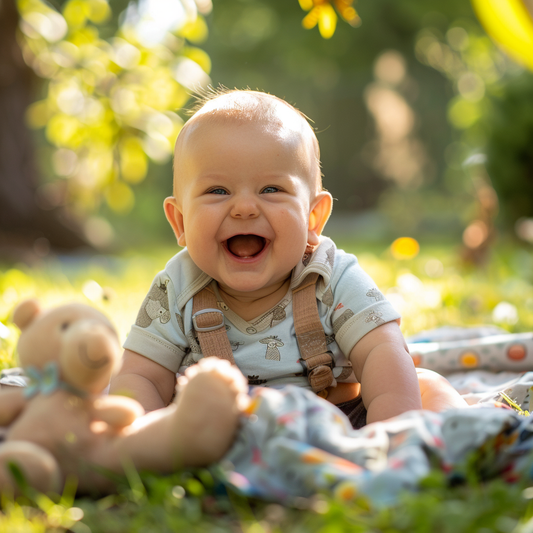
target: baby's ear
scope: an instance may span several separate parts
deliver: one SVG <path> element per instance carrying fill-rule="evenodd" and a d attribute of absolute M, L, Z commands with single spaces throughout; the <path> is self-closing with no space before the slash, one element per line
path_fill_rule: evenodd
<path fill-rule="evenodd" d="M 311 207 L 312 207 L 309 218 L 308 237 L 308 244 L 312 246 L 317 246 L 319 243 L 319 238 L 328 219 L 331 213 L 332 207 L 332 197 L 330 193 L 326 191 L 321 191 L 316 197 Z"/>
<path fill-rule="evenodd" d="M 21 330 L 28 326 L 35 318 L 41 311 L 41 307 L 36 299 L 30 299 L 20 303 L 15 309 L 13 315 L 13 322 Z"/>
<path fill-rule="evenodd" d="M 183 215 L 178 205 L 175 197 L 167 197 L 164 201 L 164 209 L 166 217 L 172 228 L 176 237 L 177 241 L 179 245 L 185 247 L 186 245 L 185 230 L 183 220 Z"/>

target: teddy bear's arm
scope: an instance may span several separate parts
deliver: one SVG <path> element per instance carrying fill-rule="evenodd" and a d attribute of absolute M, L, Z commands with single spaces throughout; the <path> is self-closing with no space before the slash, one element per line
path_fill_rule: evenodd
<path fill-rule="evenodd" d="M 232 444 L 239 426 L 241 413 L 247 406 L 249 401 L 247 381 L 236 367 L 232 367 L 228 361 L 212 358 L 205 358 L 186 371 L 187 382 L 182 381 L 181 390 L 172 404 L 168 407 L 152 411 L 136 420 L 132 425 L 127 427 L 105 450 L 98 454 L 97 461 L 99 465 L 118 473 L 124 472 L 124 459 L 129 459 L 138 471 L 147 470 L 163 473 L 175 472 L 176 468 L 206 466 L 221 459 Z"/>
<path fill-rule="evenodd" d="M 133 423 L 139 417 L 146 413 L 140 403 L 135 400 L 122 396 L 110 395 L 99 397 L 93 402 L 92 409 L 92 417 L 97 420 L 103 421 L 113 428 L 120 429 Z"/>
<path fill-rule="evenodd" d="M 0 390 L 0 426 L 7 426 L 17 418 L 25 407 L 27 403 L 27 401 L 24 395 L 24 387 L 13 387 L 7 390 Z"/>

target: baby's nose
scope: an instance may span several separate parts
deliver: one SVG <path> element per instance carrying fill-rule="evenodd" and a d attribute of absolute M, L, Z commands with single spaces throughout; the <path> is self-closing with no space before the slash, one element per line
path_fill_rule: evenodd
<path fill-rule="evenodd" d="M 236 196 L 232 209 L 231 214 L 232 217 L 241 219 L 254 218 L 258 216 L 259 212 L 258 204 L 254 195 L 250 194 L 244 194 Z"/>

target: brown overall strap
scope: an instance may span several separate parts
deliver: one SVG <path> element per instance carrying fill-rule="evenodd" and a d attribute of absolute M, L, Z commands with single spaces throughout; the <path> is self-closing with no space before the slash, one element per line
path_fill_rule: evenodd
<path fill-rule="evenodd" d="M 316 296 L 316 285 L 319 275 L 311 272 L 298 287 L 293 290 L 293 310 L 295 330 L 300 351 L 300 361 L 306 372 L 311 387 L 314 392 L 323 397 L 327 397 L 327 388 L 333 383 L 333 358 L 327 347 L 324 330 L 318 312 Z"/>
<path fill-rule="evenodd" d="M 235 363 L 231 346 L 225 329 L 224 316 L 221 310 L 218 309 L 216 297 L 209 287 L 206 287 L 193 296 L 193 315 L 192 319 L 204 357 L 210 357 L 212 356 L 227 360 L 234 365 Z"/>

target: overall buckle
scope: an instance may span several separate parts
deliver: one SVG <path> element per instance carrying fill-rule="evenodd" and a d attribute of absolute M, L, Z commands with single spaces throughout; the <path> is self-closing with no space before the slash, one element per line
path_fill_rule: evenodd
<path fill-rule="evenodd" d="M 207 332 L 219 329 L 225 326 L 223 311 L 213 308 L 207 308 L 199 311 L 194 314 L 192 318 L 193 325 L 196 331 L 201 332 Z M 220 314 L 220 318 L 221 320 L 219 324 L 214 325 L 210 326 L 202 327 L 197 324 L 197 317 L 207 313 L 216 313 Z"/>
<path fill-rule="evenodd" d="M 303 369 L 303 376 L 308 376 L 309 372 L 320 366 L 324 366 L 329 367 L 332 371 L 334 367 L 334 361 L 332 352 L 328 350 L 324 355 L 327 354 L 330 356 L 329 362 L 321 362 L 316 365 L 310 369 L 309 368 L 307 361 L 300 357 L 299 361 Z M 317 356 L 313 356 L 307 360 L 312 359 Z"/>

